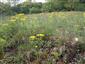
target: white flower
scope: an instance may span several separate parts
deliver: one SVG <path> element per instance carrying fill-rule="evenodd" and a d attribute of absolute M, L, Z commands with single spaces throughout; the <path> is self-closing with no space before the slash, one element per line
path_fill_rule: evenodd
<path fill-rule="evenodd" d="M 76 36 L 75 39 L 75 41 L 78 41 L 79 40 Z"/>
<path fill-rule="evenodd" d="M 36 49 L 38 46 L 35 46 Z"/>

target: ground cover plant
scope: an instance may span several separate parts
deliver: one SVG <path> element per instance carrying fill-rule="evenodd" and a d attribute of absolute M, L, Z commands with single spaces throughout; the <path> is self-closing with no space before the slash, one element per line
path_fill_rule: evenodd
<path fill-rule="evenodd" d="M 1 19 L 0 22 L 0 64 L 85 64 L 85 13 L 83 12 L 54 12 L 50 13 L 44 13 L 36 14 L 26 15 L 22 13 L 14 15 L 15 16 L 9 16 L 9 18 L 6 17 L 5 21 L 4 19 Z"/>

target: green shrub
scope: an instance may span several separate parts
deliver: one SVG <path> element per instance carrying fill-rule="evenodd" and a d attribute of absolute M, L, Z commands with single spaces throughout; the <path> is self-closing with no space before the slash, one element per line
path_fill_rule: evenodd
<path fill-rule="evenodd" d="M 75 10 L 78 11 L 85 11 L 85 4 L 83 3 L 79 3 L 75 6 Z"/>
<path fill-rule="evenodd" d="M 34 7 L 33 7 L 29 9 L 29 13 L 40 13 L 41 11 L 41 9 Z"/>

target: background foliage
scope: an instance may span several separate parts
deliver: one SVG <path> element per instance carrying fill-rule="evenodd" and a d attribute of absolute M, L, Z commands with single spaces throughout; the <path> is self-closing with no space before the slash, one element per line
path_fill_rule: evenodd
<path fill-rule="evenodd" d="M 44 3 L 37 3 L 25 2 L 14 6 L 10 6 L 9 4 L 0 3 L 0 14 L 4 14 L 5 13 L 10 15 L 11 14 L 22 13 L 26 13 L 24 14 L 29 13 L 36 13 L 47 12 L 60 11 L 85 11 L 85 5 L 84 0 L 48 0 L 48 2 Z"/>

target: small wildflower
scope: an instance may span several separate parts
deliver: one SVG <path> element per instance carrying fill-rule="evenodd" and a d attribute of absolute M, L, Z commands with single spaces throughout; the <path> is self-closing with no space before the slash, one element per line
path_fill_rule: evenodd
<path fill-rule="evenodd" d="M 29 39 L 34 40 L 36 39 L 36 36 L 30 36 Z"/>
<path fill-rule="evenodd" d="M 43 34 L 38 34 L 35 36 L 42 37 L 46 35 Z"/>
<path fill-rule="evenodd" d="M 36 49 L 38 46 L 35 46 Z"/>
<path fill-rule="evenodd" d="M 75 41 L 78 41 L 79 40 L 76 36 L 75 39 Z"/>

